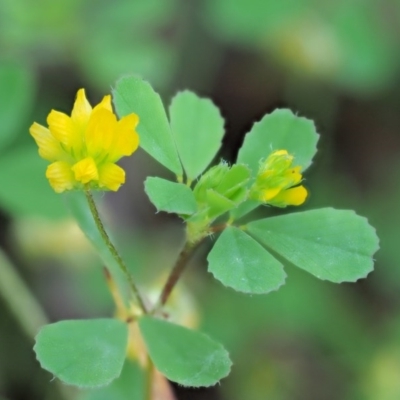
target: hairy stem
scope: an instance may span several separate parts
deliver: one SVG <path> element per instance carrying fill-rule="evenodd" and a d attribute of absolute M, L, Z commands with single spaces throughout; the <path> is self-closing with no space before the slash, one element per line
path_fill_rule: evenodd
<path fill-rule="evenodd" d="M 121 257 L 113 244 L 110 239 L 105 229 L 96 206 L 92 195 L 90 189 L 86 188 L 85 193 L 89 206 L 91 212 L 95 222 L 97 228 L 106 246 L 124 274 L 127 280 L 131 290 L 139 306 L 144 313 L 148 313 L 146 308 L 142 297 L 137 286 L 136 285 L 125 263 Z"/>
<path fill-rule="evenodd" d="M 186 242 L 182 250 L 179 255 L 175 264 L 163 288 L 159 298 L 156 304 L 155 310 L 165 305 L 172 291 L 182 274 L 188 262 L 195 251 L 202 241 L 200 241 L 194 244 L 190 242 Z"/>

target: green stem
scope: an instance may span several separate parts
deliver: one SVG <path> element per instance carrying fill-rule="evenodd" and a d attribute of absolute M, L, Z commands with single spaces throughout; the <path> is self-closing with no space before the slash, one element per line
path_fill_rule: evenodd
<path fill-rule="evenodd" d="M 139 306 L 144 313 L 148 313 L 146 308 L 142 297 L 137 286 L 136 285 L 126 265 L 113 244 L 110 239 L 105 229 L 96 206 L 93 197 L 89 188 L 85 188 L 85 193 L 89 206 L 91 212 L 95 223 L 98 230 L 106 246 L 124 274 L 135 297 Z"/>
<path fill-rule="evenodd" d="M 178 257 L 176 262 L 163 288 L 154 310 L 158 309 L 165 305 L 172 291 L 182 274 L 189 261 L 195 250 L 200 244 L 203 241 L 201 240 L 196 243 L 194 243 L 187 241 L 184 246 Z"/>

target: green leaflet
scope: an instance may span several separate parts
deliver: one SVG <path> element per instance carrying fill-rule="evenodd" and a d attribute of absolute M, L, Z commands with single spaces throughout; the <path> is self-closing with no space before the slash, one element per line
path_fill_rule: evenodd
<path fill-rule="evenodd" d="M 85 391 L 79 398 L 79 400 L 119 400 L 136 399 L 141 400 L 145 398 L 145 372 L 139 364 L 128 359 L 126 359 L 120 376 L 112 382 L 107 387 Z"/>
<path fill-rule="evenodd" d="M 114 103 L 119 116 L 122 117 L 133 112 L 139 116 L 139 124 L 137 128 L 140 138 L 140 146 L 154 158 L 163 165 L 180 177 L 182 174 L 182 169 L 165 110 L 160 97 L 154 90 L 149 83 L 137 77 L 131 76 L 122 78 L 118 81 L 113 92 Z"/>
<path fill-rule="evenodd" d="M 42 328 L 36 338 L 34 349 L 38 360 L 43 368 L 49 371 L 65 383 L 81 387 L 95 387 L 107 385 L 120 375 L 125 360 L 128 335 L 128 324 L 114 319 L 95 319 L 93 320 L 73 320 L 63 321 L 47 325 Z"/>
<path fill-rule="evenodd" d="M 185 91 L 177 94 L 172 100 L 169 111 L 172 131 L 182 163 L 188 178 L 192 180 L 202 173 L 214 158 L 221 145 L 222 138 L 224 134 L 224 121 L 220 114 L 219 109 L 213 104 L 211 100 L 200 98 L 195 94 L 189 91 Z"/>
<path fill-rule="evenodd" d="M 247 184 L 250 178 L 250 170 L 244 165 L 237 164 L 230 167 L 226 163 L 222 163 L 209 169 L 199 180 L 194 189 L 194 194 L 197 202 L 200 209 L 208 209 L 207 214 L 209 219 L 214 219 L 226 212 L 237 207 L 247 197 Z"/>
<path fill-rule="evenodd" d="M 287 150 L 289 154 L 294 155 L 293 167 L 298 166 L 302 166 L 302 172 L 309 167 L 314 156 L 317 150 L 316 146 L 318 141 L 319 136 L 316 131 L 313 121 L 295 115 L 291 110 L 285 109 L 278 109 L 273 112 L 264 116 L 261 121 L 255 123 L 250 131 L 245 137 L 244 142 L 239 152 L 237 163 L 246 164 L 252 171 L 254 177 L 257 174 L 260 161 L 265 159 L 273 152 L 277 150 Z M 232 211 L 233 218 L 237 219 L 243 216 L 258 206 L 256 202 L 246 201 L 237 209 Z"/>
<path fill-rule="evenodd" d="M 237 228 L 231 226 L 224 230 L 217 240 L 207 258 L 209 264 L 208 269 L 215 277 L 225 285 L 242 292 L 256 294 L 264 294 L 277 289 L 284 283 L 286 275 L 280 262 L 276 260 L 273 256 L 258 243 L 244 232 Z"/>
<path fill-rule="evenodd" d="M 148 196 L 159 212 L 160 211 L 165 211 L 170 213 L 174 213 L 186 215 L 192 215 L 197 209 L 196 200 L 192 190 L 186 185 L 169 181 L 158 177 L 148 177 L 145 182 L 145 191 Z"/>
<path fill-rule="evenodd" d="M 302 212 L 264 219 L 249 223 L 247 227 L 248 231 L 268 248 L 274 251 L 295 265 L 307 271 L 320 279 L 327 280 L 338 283 L 346 281 L 352 282 L 365 277 L 373 268 L 373 262 L 372 255 L 379 249 L 378 240 L 374 228 L 370 226 L 365 218 L 356 215 L 354 211 L 342 210 L 337 210 L 329 208 Z"/>
<path fill-rule="evenodd" d="M 258 207 L 263 203 L 253 200 L 247 200 L 242 203 L 236 208 L 230 211 L 230 214 L 233 219 L 233 220 L 237 220 L 243 216 L 244 216 Z"/>
<path fill-rule="evenodd" d="M 301 166 L 303 171 L 308 168 L 317 150 L 316 146 L 318 141 L 319 136 L 316 131 L 313 121 L 295 115 L 291 110 L 285 109 L 278 109 L 273 112 L 264 116 L 261 121 L 255 123 L 250 131 L 246 136 L 238 155 L 238 163 L 246 164 L 255 175 L 258 170 L 260 160 L 267 158 L 269 154 L 277 150 L 287 150 L 289 154 L 294 156 L 293 166 Z"/>
<path fill-rule="evenodd" d="M 151 358 L 157 369 L 169 379 L 182 385 L 196 387 L 213 385 L 229 374 L 231 365 L 228 353 L 221 345 L 202 333 L 162 320 L 149 316 L 144 316 L 139 319 L 139 327 Z"/>

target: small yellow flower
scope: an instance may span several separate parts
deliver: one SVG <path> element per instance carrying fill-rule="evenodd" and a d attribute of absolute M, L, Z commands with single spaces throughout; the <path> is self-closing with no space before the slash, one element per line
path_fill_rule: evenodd
<path fill-rule="evenodd" d="M 307 196 L 307 191 L 305 187 L 298 184 L 302 181 L 301 166 L 291 167 L 294 157 L 285 150 L 278 150 L 271 154 L 266 160 L 261 163 L 256 180 L 250 191 L 250 198 L 277 207 L 285 207 L 289 205 L 299 205 L 303 204 Z"/>
<path fill-rule="evenodd" d="M 118 121 L 112 109 L 110 95 L 104 96 L 103 100 L 93 108 L 86 98 L 84 89 L 79 89 L 71 116 L 52 109 L 47 118 L 48 128 L 34 122 L 30 128 L 30 132 L 39 147 L 39 156 L 51 162 L 46 171 L 46 175 L 53 189 L 58 193 L 73 189 L 81 189 L 87 185 L 92 189 L 109 190 L 116 191 L 125 181 L 125 171 L 115 163 L 122 157 L 131 155 L 137 148 L 139 144 L 139 138 L 135 129 L 139 121 L 138 115 L 131 113 Z"/>

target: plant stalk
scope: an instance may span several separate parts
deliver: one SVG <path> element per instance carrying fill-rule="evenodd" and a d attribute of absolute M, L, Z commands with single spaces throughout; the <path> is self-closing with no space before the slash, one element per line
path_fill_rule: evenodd
<path fill-rule="evenodd" d="M 106 246 L 124 274 L 127 280 L 131 290 L 137 302 L 143 313 L 147 314 L 147 309 L 138 288 L 135 283 L 133 278 L 126 265 L 122 258 L 111 241 L 105 229 L 96 206 L 91 192 L 89 188 L 85 188 L 85 193 L 89 206 L 91 212 L 97 228 Z"/>
<path fill-rule="evenodd" d="M 172 291 L 182 274 L 188 262 L 191 258 L 195 250 L 200 244 L 203 241 L 201 240 L 196 243 L 192 243 L 187 241 L 184 246 L 178 257 L 176 262 L 163 288 L 159 298 L 156 304 L 155 311 L 165 305 Z"/>

